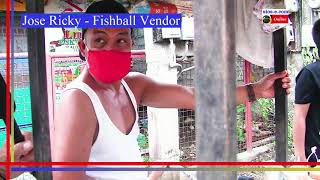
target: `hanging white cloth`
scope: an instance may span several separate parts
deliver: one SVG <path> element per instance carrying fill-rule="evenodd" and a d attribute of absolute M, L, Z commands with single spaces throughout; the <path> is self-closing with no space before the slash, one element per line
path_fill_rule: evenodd
<path fill-rule="evenodd" d="M 242 1 L 238 0 L 237 2 L 236 31 L 236 51 L 239 55 L 253 64 L 267 68 L 274 67 L 274 58 L 272 37 L 272 33 L 265 33 L 262 29 L 261 24 L 253 13 L 253 9 L 257 1 L 251 0 L 246 0 Z"/>

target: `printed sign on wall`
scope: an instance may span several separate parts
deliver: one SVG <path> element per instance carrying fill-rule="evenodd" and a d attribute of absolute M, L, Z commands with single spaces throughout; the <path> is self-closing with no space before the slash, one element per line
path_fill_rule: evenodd
<path fill-rule="evenodd" d="M 80 71 L 81 67 L 83 61 L 76 57 L 73 57 L 69 58 L 54 58 L 53 61 L 53 67 L 54 71 L 53 72 L 53 76 L 55 84 L 56 99 L 56 103 L 58 103 L 60 99 L 61 94 L 68 84 L 78 77 L 80 75 Z"/>

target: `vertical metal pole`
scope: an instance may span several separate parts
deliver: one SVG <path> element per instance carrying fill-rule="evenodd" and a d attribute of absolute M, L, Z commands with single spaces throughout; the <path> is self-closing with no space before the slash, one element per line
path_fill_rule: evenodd
<path fill-rule="evenodd" d="M 252 152 L 252 119 L 251 102 L 247 101 L 245 105 L 246 107 L 245 117 L 246 123 L 246 144 L 247 150 L 248 152 Z M 245 84 L 251 83 L 250 82 L 250 75 L 251 77 L 250 70 L 250 62 L 249 62 L 246 60 L 244 60 L 244 67 L 245 71 L 244 74 L 244 78 Z"/>
<path fill-rule="evenodd" d="M 196 98 L 197 102 L 196 117 L 197 117 L 196 124 L 197 130 L 196 134 L 197 142 L 197 161 L 236 161 L 237 144 L 236 135 L 236 116 L 235 93 L 235 58 L 235 1 L 215 0 L 194 0 L 193 5 L 195 20 L 195 41 L 196 83 Z M 204 180 L 225 179 L 236 179 L 236 172 L 198 172 L 198 179 Z"/>
<path fill-rule="evenodd" d="M 288 147 L 288 117 L 287 98 L 286 91 L 282 88 L 282 84 L 281 80 L 277 80 L 275 84 L 275 115 L 276 131 L 276 135 L 275 139 L 276 143 L 275 148 L 276 146 L 276 162 L 282 162 L 287 161 Z M 286 53 L 285 34 L 285 29 L 280 29 L 273 33 L 274 55 L 274 64 L 275 72 L 280 72 L 286 69 L 287 65 L 286 57 L 287 51 Z"/>
<path fill-rule="evenodd" d="M 28 41 L 28 51 L 31 94 L 32 112 L 33 136 L 34 140 L 35 154 L 35 161 L 44 162 L 51 162 L 50 141 L 49 127 L 48 112 L 48 105 L 46 69 L 45 42 L 44 29 L 27 29 Z M 44 1 L 27 0 L 27 13 L 44 13 Z M 37 179 L 43 179 L 48 180 L 52 179 L 52 172 L 36 172 Z"/>

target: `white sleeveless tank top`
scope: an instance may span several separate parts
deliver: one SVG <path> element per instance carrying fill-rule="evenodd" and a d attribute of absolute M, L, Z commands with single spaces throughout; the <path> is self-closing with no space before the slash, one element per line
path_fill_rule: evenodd
<path fill-rule="evenodd" d="M 135 110 L 135 121 L 131 131 L 127 136 L 123 133 L 115 126 L 106 112 L 99 98 L 95 92 L 86 84 L 82 82 L 73 82 L 69 84 L 66 90 L 73 89 L 79 89 L 88 95 L 93 105 L 99 125 L 99 131 L 95 142 L 92 146 L 90 155 L 89 162 L 143 162 L 140 152 L 137 140 L 139 133 L 138 120 L 137 105 L 136 100 L 132 92 L 125 81 L 123 79 L 121 82 L 128 94 Z M 147 172 L 123 171 L 86 171 L 86 175 L 94 178 L 97 180 L 147 180 Z M 117 167 L 123 167 L 122 165 Z"/>

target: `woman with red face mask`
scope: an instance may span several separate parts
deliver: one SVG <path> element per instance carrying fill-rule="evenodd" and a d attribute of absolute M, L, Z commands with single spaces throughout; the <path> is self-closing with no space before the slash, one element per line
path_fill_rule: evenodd
<path fill-rule="evenodd" d="M 83 29 L 82 38 L 79 42 L 80 52 L 80 57 L 87 62 L 79 77 L 73 82 L 69 84 L 62 97 L 59 108 L 55 114 L 55 125 L 53 155 L 53 161 L 80 161 L 84 162 L 88 161 L 97 162 L 142 162 L 142 158 L 140 152 L 137 140 L 139 133 L 137 108 L 138 106 L 138 100 L 130 86 L 131 82 L 125 78 L 130 71 L 131 63 L 131 48 L 132 44 L 131 35 L 131 29 Z M 54 172 L 54 179 L 118 179 L 124 180 L 128 179 L 133 180 L 148 179 L 147 172 L 106 172 L 100 171 L 96 172 L 89 171 L 85 172 Z M 100 1 L 92 4 L 87 8 L 86 13 L 129 13 L 121 4 L 114 1 Z M 149 179 L 156 179 L 162 173 L 159 172 L 150 174 Z M 76 147 L 76 151 L 72 147 Z"/>
<path fill-rule="evenodd" d="M 61 99 L 59 107 L 55 113 L 54 132 L 53 161 L 82 162 L 137 162 L 142 161 L 137 141 L 139 130 L 137 122 L 138 116 L 137 109 L 138 105 L 143 105 L 161 108 L 184 108 L 195 109 L 195 100 L 194 89 L 177 85 L 157 83 L 143 74 L 135 73 L 130 73 L 130 55 L 132 44 L 131 29 L 107 29 L 102 28 L 96 29 L 83 29 L 83 38 L 79 41 L 80 55 L 86 61 L 86 65 L 81 74 L 75 81 L 69 84 Z M 246 87 L 242 86 L 237 87 L 237 103 L 242 103 L 257 98 L 274 96 L 273 84 L 276 79 L 282 78 L 283 85 L 289 92 L 290 82 L 287 72 L 268 75 L 257 83 Z M 105 171 L 65 172 L 54 172 L 54 179 L 75 179 L 79 180 L 90 179 L 135 180 L 147 179 L 147 172 L 115 172 Z M 87 9 L 85 13 L 129 13 L 122 5 L 112 0 L 93 2 Z M 157 179 L 159 174 L 151 174 L 150 179 Z"/>

